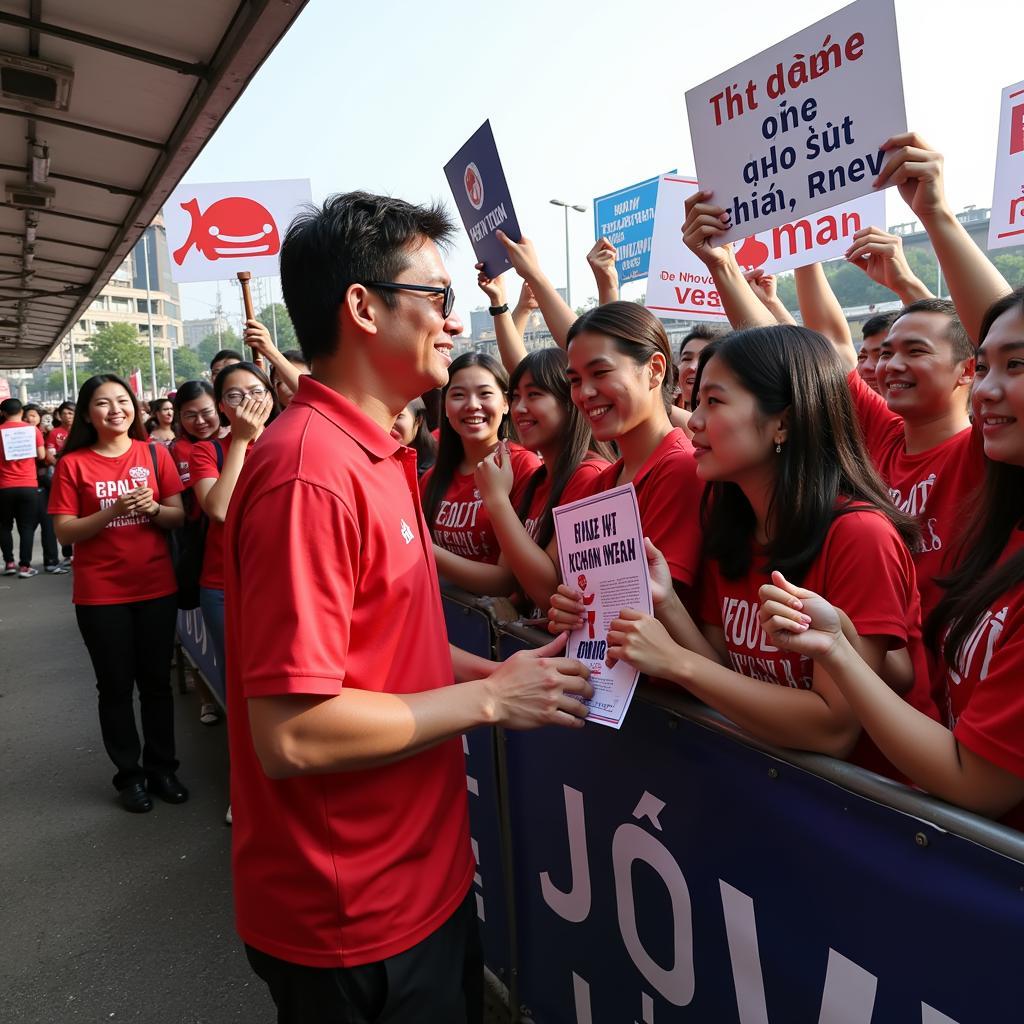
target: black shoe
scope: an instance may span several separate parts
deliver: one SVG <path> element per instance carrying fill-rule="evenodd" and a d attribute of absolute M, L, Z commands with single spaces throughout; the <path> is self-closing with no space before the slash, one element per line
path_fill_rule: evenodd
<path fill-rule="evenodd" d="M 178 804 L 186 802 L 189 796 L 188 790 L 184 787 L 173 772 L 153 772 L 148 775 L 148 787 L 149 793 L 156 795 L 166 802 L 174 804 Z"/>
<path fill-rule="evenodd" d="M 118 791 L 118 800 L 127 811 L 134 813 L 146 813 L 152 809 L 153 803 L 142 782 L 136 782 Z"/>

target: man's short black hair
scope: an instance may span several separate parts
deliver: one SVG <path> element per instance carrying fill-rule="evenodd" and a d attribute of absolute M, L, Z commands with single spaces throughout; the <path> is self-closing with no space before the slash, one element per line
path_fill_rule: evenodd
<path fill-rule="evenodd" d="M 438 202 L 420 207 L 399 199 L 362 192 L 352 192 L 330 196 L 321 208 L 311 204 L 291 222 L 280 253 L 280 274 L 285 302 L 307 364 L 319 356 L 331 355 L 337 348 L 337 312 L 350 285 L 376 281 L 393 282 L 406 266 L 408 249 L 426 238 L 442 246 L 450 241 L 456 227 L 446 208 Z M 398 298 L 387 290 L 380 291 L 381 300 L 393 308 Z"/>
<path fill-rule="evenodd" d="M 23 406 L 20 400 L 14 397 L 3 400 L 0 404 L 0 411 L 5 417 L 20 414 L 23 410 Z"/>
<path fill-rule="evenodd" d="M 963 361 L 971 359 L 975 356 L 975 349 L 960 319 L 955 306 L 950 300 L 932 297 L 913 302 L 899 311 L 894 321 L 908 314 L 919 312 L 938 313 L 949 317 L 950 321 L 947 333 L 947 339 L 951 344 L 954 364 Z"/>
<path fill-rule="evenodd" d="M 242 354 L 239 351 L 226 349 L 218 351 L 211 360 L 210 366 L 211 370 L 215 364 L 225 359 L 231 359 L 239 362 L 244 361 Z"/>
<path fill-rule="evenodd" d="M 896 319 L 900 314 L 899 310 L 888 313 L 878 314 L 868 319 L 862 326 L 862 339 L 866 339 L 880 333 L 887 333 Z"/>

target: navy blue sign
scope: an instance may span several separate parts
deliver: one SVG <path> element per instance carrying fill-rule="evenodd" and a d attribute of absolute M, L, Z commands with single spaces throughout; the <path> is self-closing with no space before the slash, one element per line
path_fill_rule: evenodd
<path fill-rule="evenodd" d="M 616 267 L 620 284 L 646 278 L 648 274 L 659 179 L 656 177 L 594 199 L 595 238 L 607 237 L 617 250 Z"/>
<path fill-rule="evenodd" d="M 196 667 L 214 692 L 219 696 L 221 703 L 225 705 L 225 685 L 221 667 L 217 662 L 212 639 L 207 631 L 201 611 L 197 608 L 189 611 L 179 611 L 177 629 L 179 643 L 187 651 Z"/>
<path fill-rule="evenodd" d="M 490 277 L 496 277 L 511 267 L 506 251 L 494 233 L 499 229 L 514 241 L 520 241 L 521 233 L 488 119 L 446 165 L 444 169 L 461 217 L 478 260 L 484 263 L 484 272 Z"/>
<path fill-rule="evenodd" d="M 693 1024 L 817 1024 L 980 1024 L 1021 1019 L 1020 953 L 1024 939 L 1024 865 L 877 803 L 638 698 L 619 732 L 595 726 L 508 733 L 507 746 L 519 952 L 520 999 L 539 1024 Z M 522 645 L 501 639 L 503 657 Z"/>

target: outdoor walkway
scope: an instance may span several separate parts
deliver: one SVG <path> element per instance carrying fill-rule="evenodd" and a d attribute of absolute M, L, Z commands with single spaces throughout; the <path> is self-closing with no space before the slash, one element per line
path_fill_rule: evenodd
<path fill-rule="evenodd" d="M 178 807 L 158 802 L 148 815 L 130 815 L 115 804 L 111 767 L 100 742 L 93 675 L 70 605 L 71 577 L 41 575 L 29 580 L 0 576 L 0 781 L 0 1023 L 27 1024 L 134 1021 L 149 1024 L 263 1024 L 274 1020 L 273 1006 L 263 985 L 252 975 L 233 927 L 229 868 L 230 830 L 222 821 L 228 801 L 228 767 L 225 726 L 201 726 L 196 694 L 175 695 L 180 776 L 191 791 L 191 801 Z"/>

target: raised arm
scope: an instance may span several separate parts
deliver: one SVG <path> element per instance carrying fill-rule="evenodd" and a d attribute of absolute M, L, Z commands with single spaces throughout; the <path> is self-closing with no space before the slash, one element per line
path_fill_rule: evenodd
<path fill-rule="evenodd" d="M 846 254 L 846 259 L 865 273 L 874 281 L 894 292 L 905 305 L 921 299 L 930 298 L 932 294 L 911 269 L 905 255 L 901 238 L 873 225 L 857 231 Z"/>
<path fill-rule="evenodd" d="M 496 341 L 501 361 L 506 371 L 511 374 L 526 355 L 527 351 L 520 331 L 515 323 L 514 314 L 506 310 L 493 317 Z M 506 294 L 501 276 L 492 279 L 485 275 L 483 262 L 475 265 L 478 272 L 478 285 L 487 297 L 490 308 L 507 307 Z"/>
<path fill-rule="evenodd" d="M 744 272 L 744 277 L 757 298 L 779 324 L 796 325 L 795 319 L 778 297 L 777 290 L 777 281 L 775 275 L 767 274 L 761 269 Z"/>
<path fill-rule="evenodd" d="M 256 319 L 246 320 L 243 341 L 256 352 L 265 357 L 273 367 L 278 377 L 283 380 L 293 394 L 298 388 L 301 376 L 297 368 L 276 347 L 266 326 Z"/>
<path fill-rule="evenodd" d="M 946 280 L 954 304 L 969 336 L 977 341 L 984 313 L 991 304 L 1012 290 L 954 215 L 945 197 L 943 179 L 943 157 L 915 133 L 909 132 L 889 138 L 882 147 L 889 155 L 874 185 L 879 188 L 894 185 L 926 229 Z"/>
<path fill-rule="evenodd" d="M 533 242 L 523 235 L 518 243 L 513 241 L 499 229 L 495 235 L 505 247 L 514 268 L 521 278 L 529 285 L 554 340 L 560 347 L 565 348 L 569 329 L 578 317 L 562 298 L 541 269 Z"/>
<path fill-rule="evenodd" d="M 616 265 L 617 252 L 613 244 L 606 237 L 601 237 L 595 243 L 587 255 L 587 260 L 594 275 L 598 290 L 598 303 L 602 305 L 619 300 L 619 284 Z"/>
<path fill-rule="evenodd" d="M 526 331 L 531 313 L 540 308 L 528 284 L 523 282 L 520 291 L 519 299 L 512 311 L 512 319 L 516 330 L 521 337 L 525 337 Z"/>
<path fill-rule="evenodd" d="M 833 344 L 847 372 L 857 365 L 857 354 L 846 319 L 820 264 L 816 263 L 795 270 L 794 274 L 800 309 L 805 326 L 820 333 Z"/>
<path fill-rule="evenodd" d="M 735 259 L 731 245 L 715 245 L 715 238 L 726 229 L 727 215 L 725 209 L 710 203 L 712 192 L 698 191 L 685 201 L 686 218 L 682 230 L 684 242 L 708 269 L 714 281 L 730 324 L 736 329 L 759 326 L 773 326 L 777 321 L 764 307 L 753 293 Z"/>

